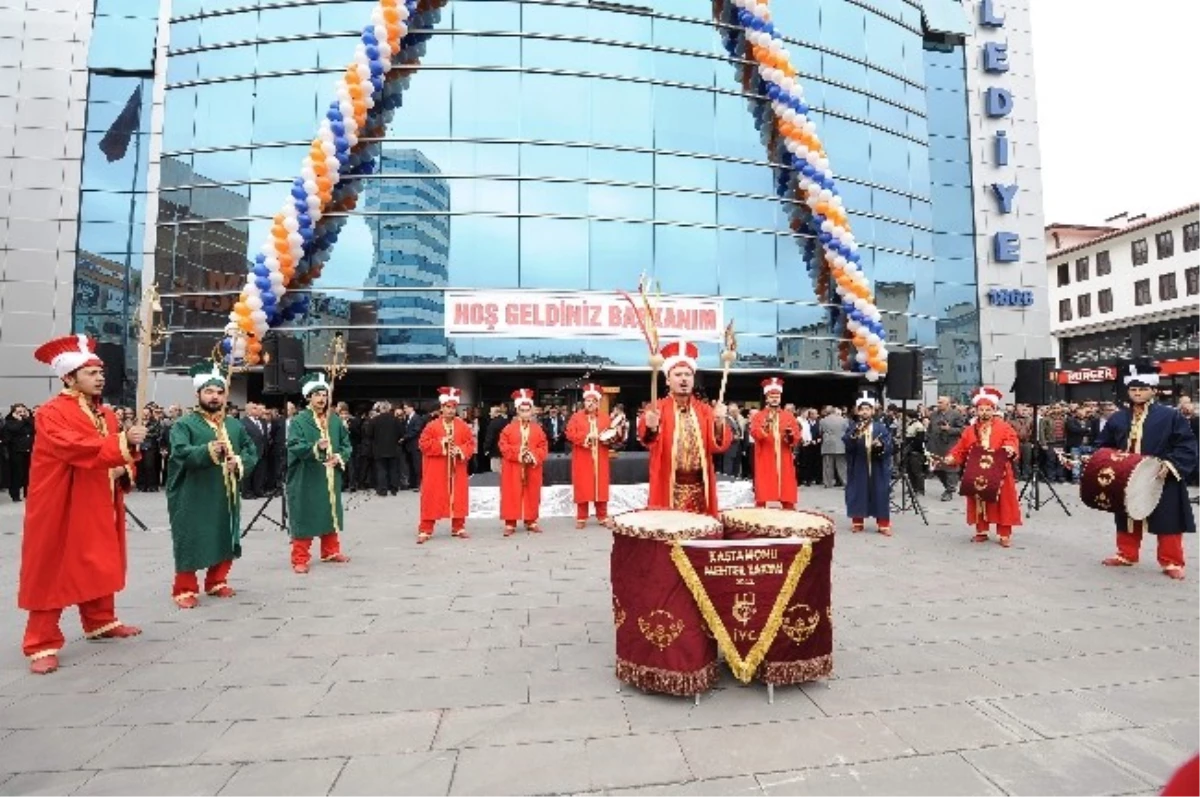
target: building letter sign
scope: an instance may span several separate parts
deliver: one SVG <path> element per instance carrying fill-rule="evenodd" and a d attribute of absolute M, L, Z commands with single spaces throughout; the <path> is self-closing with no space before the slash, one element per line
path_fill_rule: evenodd
<path fill-rule="evenodd" d="M 1010 91 L 1001 87 L 991 86 L 986 89 L 984 97 L 984 112 L 989 119 L 1000 120 L 1011 116 L 1014 106 L 1014 99 Z M 993 234 L 992 255 L 994 261 L 1000 263 L 1017 262 L 1020 258 L 1020 239 L 1018 234 L 1010 231 L 998 231 Z M 1010 69 L 1007 42 L 985 42 L 982 52 L 983 70 L 990 75 L 1002 75 Z M 1019 187 L 1015 182 L 1008 184 L 996 182 L 990 186 L 1000 215 L 1012 215 Z M 981 0 L 979 11 L 979 23 L 982 28 L 1003 29 L 1005 18 L 997 13 L 993 0 Z M 994 136 L 994 157 L 997 168 L 1009 165 L 1010 146 L 1006 131 L 998 129 Z M 1023 304 L 1004 302 L 1008 306 L 1028 306 Z M 993 299 L 992 304 L 1001 304 Z"/>

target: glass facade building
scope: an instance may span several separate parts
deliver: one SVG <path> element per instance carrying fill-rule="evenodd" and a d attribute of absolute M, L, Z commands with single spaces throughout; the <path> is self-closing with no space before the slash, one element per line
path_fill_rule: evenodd
<path fill-rule="evenodd" d="M 748 104 L 706 5 L 687 0 L 645 0 L 640 4 L 527 0 L 454 0 L 431 26 L 425 55 L 387 134 L 383 174 L 366 181 L 365 193 L 313 292 L 331 307 L 321 324 L 347 327 L 354 307 L 377 327 L 371 363 L 589 364 L 644 366 L 645 350 L 637 341 L 443 338 L 439 288 L 632 289 L 645 271 L 668 293 L 721 296 L 738 330 L 742 365 L 804 371 L 836 370 L 836 352 L 828 314 L 804 269 L 804 239 L 791 232 Z M 919 4 L 902 0 L 822 0 L 773 6 L 777 28 L 785 34 L 840 184 L 893 345 L 922 347 L 937 369 L 940 318 L 954 316 L 947 336 L 960 341 L 978 321 L 973 257 L 963 257 L 962 238 L 970 236 L 970 201 L 954 190 L 935 190 L 935 180 L 962 180 L 956 159 L 967 146 L 962 54 L 929 52 Z M 354 50 L 355 33 L 369 18 L 372 2 L 296 2 L 283 7 L 248 8 L 234 0 L 176 0 L 172 3 L 162 157 L 180 165 L 162 178 L 156 257 L 156 277 L 163 293 L 240 283 L 299 167 L 334 81 Z M 215 196 L 240 196 L 245 209 L 217 217 L 194 210 Z M 206 325 L 176 324 L 179 339 L 216 336 L 225 320 L 215 311 Z M 964 216 L 967 224 L 942 234 L 937 221 Z M 244 228 L 245 251 L 239 260 L 229 233 Z M 930 146 L 954 141 L 955 151 L 934 158 Z M 198 267 L 206 281 L 179 276 Z M 321 360 L 314 336 L 309 357 Z M 167 367 L 187 364 L 168 355 Z"/>

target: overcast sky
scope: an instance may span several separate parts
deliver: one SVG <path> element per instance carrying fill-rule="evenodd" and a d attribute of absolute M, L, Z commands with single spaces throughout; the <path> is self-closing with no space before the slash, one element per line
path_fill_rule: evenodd
<path fill-rule="evenodd" d="M 1200 0 L 1142 0 L 1108 6 L 1083 0 L 1031 0 L 1031 6 L 1046 223 L 1097 223 L 1120 212 L 1158 214 L 1200 200 L 1200 82 L 1197 56 L 1200 51 Z"/>

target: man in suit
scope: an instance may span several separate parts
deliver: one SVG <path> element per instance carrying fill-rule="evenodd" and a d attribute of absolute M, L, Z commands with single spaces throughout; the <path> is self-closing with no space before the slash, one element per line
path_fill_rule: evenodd
<path fill-rule="evenodd" d="M 952 406 L 948 396 L 939 396 L 935 410 L 931 413 L 927 439 L 927 447 L 930 453 L 939 458 L 946 456 L 959 441 L 966 425 L 966 418 L 959 410 Z M 939 464 L 936 473 L 943 486 L 942 501 L 950 501 L 954 499 L 961 475 L 957 466 Z"/>
<path fill-rule="evenodd" d="M 849 423 L 838 408 L 827 407 L 824 415 L 819 424 L 821 443 L 822 467 L 822 481 L 824 486 L 828 488 L 845 485 L 847 480 L 846 455 L 844 437 Z"/>
<path fill-rule="evenodd" d="M 499 473 L 501 468 L 501 459 L 498 445 L 500 434 L 509 421 L 506 406 L 502 404 L 492 407 L 490 417 L 484 437 L 483 452 L 486 458 L 490 459 L 490 468 L 492 472 Z"/>
<path fill-rule="evenodd" d="M 286 419 L 278 410 L 272 407 L 269 411 L 268 435 L 269 433 L 268 452 L 270 463 L 268 485 L 272 490 L 281 486 L 286 478 Z"/>
<path fill-rule="evenodd" d="M 420 491 L 422 476 L 422 456 L 419 445 L 420 439 L 426 423 L 426 417 L 418 412 L 413 402 L 405 402 L 402 406 L 402 452 L 407 468 L 406 490 Z"/>
<path fill-rule="evenodd" d="M 557 407 L 549 407 L 546 410 L 542 423 L 546 435 L 549 441 L 550 451 L 558 453 L 562 450 L 563 437 L 565 430 L 565 425 Z"/>
<path fill-rule="evenodd" d="M 397 495 L 401 485 L 400 444 L 402 430 L 389 402 L 381 401 L 376 404 L 377 414 L 371 423 L 372 450 L 375 462 L 375 484 L 377 495 Z"/>
<path fill-rule="evenodd" d="M 243 427 L 253 442 L 258 460 L 253 470 L 243 477 L 242 490 L 244 499 L 262 498 L 266 493 L 271 465 L 266 456 L 270 442 L 270 431 L 265 416 L 265 406 L 251 402 L 247 402 L 245 413 L 241 420 Z"/>

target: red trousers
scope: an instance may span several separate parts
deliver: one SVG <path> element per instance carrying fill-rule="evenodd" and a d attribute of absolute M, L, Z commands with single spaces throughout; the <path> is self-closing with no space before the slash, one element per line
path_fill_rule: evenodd
<path fill-rule="evenodd" d="M 422 534 L 433 534 L 436 522 L 438 522 L 434 519 L 421 519 L 419 523 L 418 532 Z M 451 521 L 451 530 L 453 534 L 463 530 L 465 526 L 465 518 L 453 518 Z"/>
<path fill-rule="evenodd" d="M 780 502 L 782 509 L 787 510 L 795 510 L 795 504 L 790 502 Z M 758 501 L 760 502 L 756 502 L 756 507 L 761 508 L 766 508 L 767 502 Z"/>
<path fill-rule="evenodd" d="M 596 518 L 601 521 L 607 519 L 607 502 L 594 502 Z M 577 520 L 586 521 L 589 515 L 589 502 L 577 503 Z"/>
<path fill-rule="evenodd" d="M 296 565 L 307 565 L 312 557 L 310 553 L 312 538 L 293 539 L 291 547 L 291 564 Z M 323 562 L 340 553 L 340 544 L 338 535 L 335 531 L 320 536 L 320 557 Z"/>
<path fill-rule="evenodd" d="M 1012 533 L 1012 526 L 996 524 L 996 529 L 998 536 L 1003 539 L 1011 537 Z M 977 534 L 985 535 L 989 533 L 990 524 L 986 522 L 981 522 L 976 524 Z"/>
<path fill-rule="evenodd" d="M 210 567 L 206 572 L 204 588 L 205 593 L 210 594 L 221 587 L 226 585 L 226 580 L 233 564 L 233 560 L 228 560 Z M 199 589 L 198 579 L 195 572 L 177 572 L 175 578 L 172 593 L 173 598 L 183 595 L 199 595 Z"/>
<path fill-rule="evenodd" d="M 1157 557 L 1159 565 L 1164 569 L 1182 569 L 1185 565 L 1183 535 L 1181 534 L 1157 535 Z M 1138 563 L 1143 533 L 1143 522 L 1133 521 L 1133 531 L 1116 531 L 1118 556 L 1131 563 Z"/>
<path fill-rule="evenodd" d="M 30 610 L 23 641 L 23 651 L 26 656 L 33 658 L 40 658 L 57 653 L 66 642 L 59 625 L 63 609 Z M 120 625 L 115 614 L 115 600 L 112 594 L 78 604 L 84 635 L 90 637 L 96 636 Z"/>

